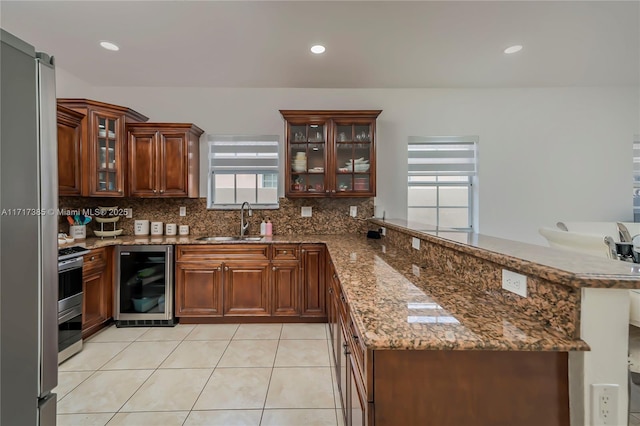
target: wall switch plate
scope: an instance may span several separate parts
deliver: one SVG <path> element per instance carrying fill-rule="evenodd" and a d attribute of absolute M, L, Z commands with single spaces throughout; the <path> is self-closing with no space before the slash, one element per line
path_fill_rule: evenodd
<path fill-rule="evenodd" d="M 124 210 L 126 210 L 126 218 L 131 218 L 133 217 L 132 208 L 128 208 Z"/>
<path fill-rule="evenodd" d="M 186 216 L 186 206 L 181 206 L 179 209 L 179 216 L 183 217 Z"/>
<path fill-rule="evenodd" d="M 301 216 L 304 217 L 312 217 L 312 207 L 301 207 Z"/>
<path fill-rule="evenodd" d="M 420 239 L 415 237 L 412 237 L 412 246 L 414 249 L 419 250 L 420 248 Z"/>
<path fill-rule="evenodd" d="M 591 399 L 592 425 L 596 426 L 611 425 L 618 425 L 618 401 L 619 385 L 615 384 L 591 384 Z"/>
<path fill-rule="evenodd" d="M 420 269 L 417 265 L 413 264 L 412 267 L 412 273 L 417 277 L 421 276 L 420 275 Z"/>
<path fill-rule="evenodd" d="M 386 234 L 386 229 L 385 227 L 381 227 L 380 230 L 382 236 L 385 236 Z"/>
<path fill-rule="evenodd" d="M 350 206 L 350 216 L 355 218 L 357 215 L 357 206 Z"/>
<path fill-rule="evenodd" d="M 523 275 L 504 269 L 502 269 L 502 288 L 506 290 L 510 291 L 523 297 L 527 297 L 527 277 Z"/>

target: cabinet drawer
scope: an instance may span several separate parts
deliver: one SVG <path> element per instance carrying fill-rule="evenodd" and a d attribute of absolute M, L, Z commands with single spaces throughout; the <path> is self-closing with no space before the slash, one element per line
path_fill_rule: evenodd
<path fill-rule="evenodd" d="M 222 244 L 220 245 L 182 245 L 176 246 L 176 261 L 180 262 L 185 261 L 220 260 L 250 259 L 251 260 L 264 260 L 268 259 L 268 245 L 246 244 Z"/>
<path fill-rule="evenodd" d="M 299 246 L 296 244 L 286 244 L 288 245 L 281 244 L 276 245 L 272 245 L 272 260 L 297 260 L 299 257 Z"/>
<path fill-rule="evenodd" d="M 83 268 L 83 274 L 104 268 L 107 262 L 107 252 L 106 248 L 101 248 L 97 249 L 94 249 L 88 254 L 84 256 L 83 261 L 84 261 Z"/>

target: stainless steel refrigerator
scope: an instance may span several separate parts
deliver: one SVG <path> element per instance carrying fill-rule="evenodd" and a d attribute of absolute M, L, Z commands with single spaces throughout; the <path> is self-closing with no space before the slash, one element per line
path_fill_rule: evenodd
<path fill-rule="evenodd" d="M 57 384 L 57 303 L 58 283 L 57 258 L 57 142 L 55 77 L 53 59 L 46 54 L 36 53 L 34 47 L 0 29 L 0 277 L 0 425 L 56 425 L 56 396 L 52 391 Z"/>

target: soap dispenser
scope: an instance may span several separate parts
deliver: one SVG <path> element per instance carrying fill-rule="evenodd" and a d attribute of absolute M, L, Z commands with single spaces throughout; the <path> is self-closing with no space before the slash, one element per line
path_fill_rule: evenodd
<path fill-rule="evenodd" d="M 266 225 L 266 234 L 264 235 L 271 236 L 272 234 L 272 224 L 270 220 L 270 218 L 268 218 Z"/>
<path fill-rule="evenodd" d="M 264 219 L 262 219 L 262 221 L 260 225 L 260 234 L 261 236 L 265 236 L 266 234 L 266 223 Z"/>

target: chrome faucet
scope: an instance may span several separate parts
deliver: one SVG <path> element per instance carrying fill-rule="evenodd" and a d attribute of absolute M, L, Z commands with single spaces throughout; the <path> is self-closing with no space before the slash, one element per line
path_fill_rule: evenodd
<path fill-rule="evenodd" d="M 249 222 L 245 222 L 244 210 L 245 212 L 245 205 L 247 206 L 248 210 L 248 216 L 252 216 L 252 210 L 251 206 L 248 202 L 244 201 L 241 207 L 241 221 L 240 238 L 244 237 L 245 233 L 249 226 Z"/>

